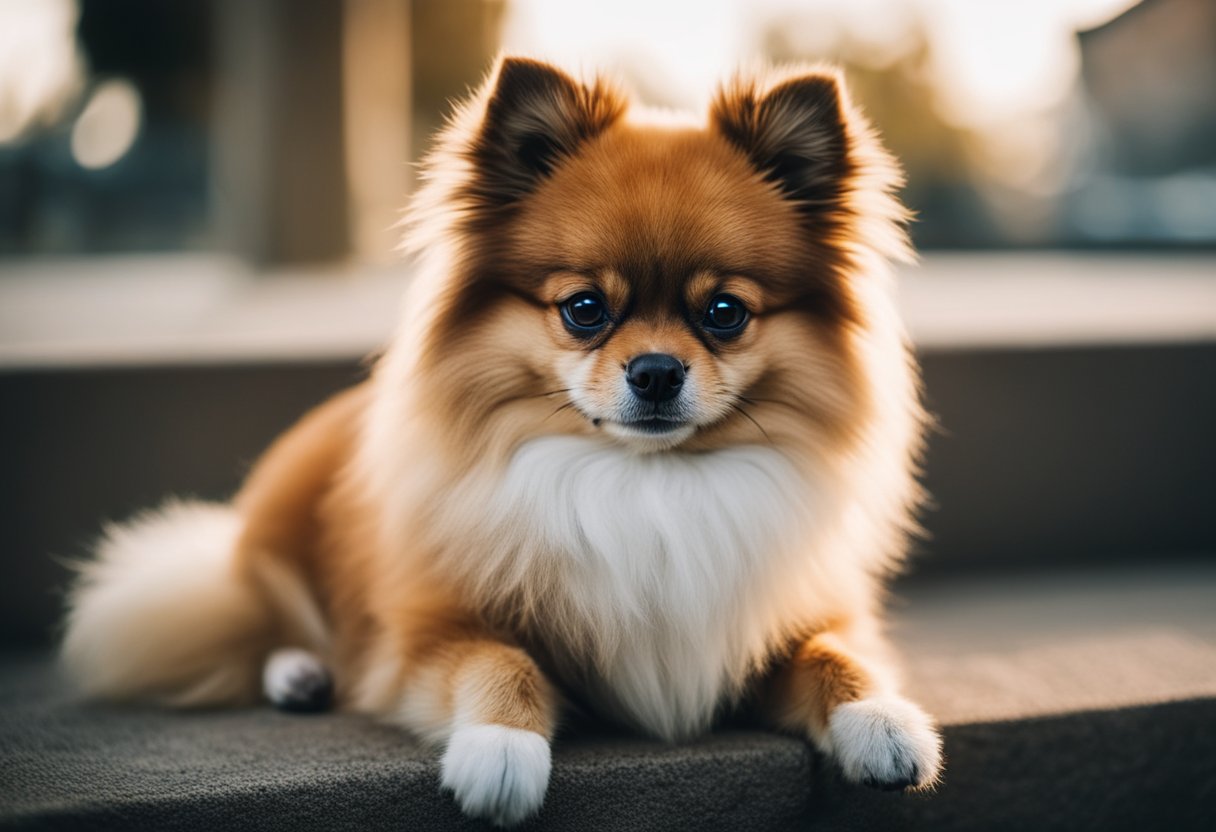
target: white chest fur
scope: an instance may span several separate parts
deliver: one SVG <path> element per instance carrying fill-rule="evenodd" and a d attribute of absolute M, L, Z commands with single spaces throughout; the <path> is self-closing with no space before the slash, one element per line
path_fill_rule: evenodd
<path fill-rule="evenodd" d="M 544 644 L 565 673 L 595 704 L 656 735 L 672 738 L 703 730 L 724 698 L 735 692 L 806 596 L 802 579 L 816 573 L 806 569 L 811 530 L 820 522 L 827 495 L 775 449 L 745 446 L 706 454 L 637 454 L 598 440 L 550 436 L 522 446 L 494 487 L 456 501 L 477 509 L 483 531 L 477 553 L 468 552 L 465 572 L 488 600 Z"/>

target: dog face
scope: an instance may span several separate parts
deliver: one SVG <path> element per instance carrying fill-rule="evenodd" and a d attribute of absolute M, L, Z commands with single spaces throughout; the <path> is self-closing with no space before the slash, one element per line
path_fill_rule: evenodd
<path fill-rule="evenodd" d="M 428 350 L 446 423 L 507 435 L 510 442 L 552 433 L 603 434 L 636 450 L 707 449 L 733 444 L 796 441 L 845 433 L 866 405 L 851 338 L 866 324 L 852 287 L 851 247 L 858 232 L 853 194 L 861 166 L 854 146 L 866 127 L 853 125 L 834 75 L 799 73 L 765 83 L 741 81 L 719 91 L 706 125 L 649 126 L 627 118 L 624 98 L 603 84 L 583 85 L 550 66 L 509 58 L 501 63 L 479 100 L 458 120 L 431 166 L 461 165 L 464 174 L 442 199 L 460 206 L 450 228 L 455 267 Z"/>

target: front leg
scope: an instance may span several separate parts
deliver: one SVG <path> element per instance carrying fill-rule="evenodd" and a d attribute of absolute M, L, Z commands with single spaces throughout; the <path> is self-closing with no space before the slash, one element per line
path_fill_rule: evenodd
<path fill-rule="evenodd" d="M 557 699 L 554 689 L 531 658 L 523 650 L 489 638 L 464 638 L 439 643 L 422 655 L 405 676 L 399 718 L 412 732 L 445 745 L 441 763 L 443 789 L 451 791 L 465 813 L 502 826 L 511 826 L 534 814 L 541 807 L 548 784 L 551 764 L 550 742 L 555 728 Z"/>
<path fill-rule="evenodd" d="M 786 664 L 774 675 L 766 698 L 770 717 L 782 728 L 808 737 L 822 751 L 834 759 L 850 781 L 888 790 L 929 787 L 937 781 L 941 767 L 941 742 L 933 722 L 919 707 L 899 694 L 888 666 L 871 639 L 851 639 L 844 629 L 820 632 L 801 643 Z"/>

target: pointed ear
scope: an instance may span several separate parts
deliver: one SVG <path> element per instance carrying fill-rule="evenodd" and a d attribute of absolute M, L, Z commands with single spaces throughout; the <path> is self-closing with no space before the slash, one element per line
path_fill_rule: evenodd
<path fill-rule="evenodd" d="M 487 85 L 489 92 L 483 121 L 473 145 L 473 154 L 481 181 L 481 195 L 494 204 L 509 203 L 527 194 L 565 158 L 576 152 L 579 146 L 614 122 L 623 113 L 625 102 L 621 96 L 600 81 L 587 87 L 554 67 L 534 60 L 506 57 L 501 60 Z"/>
<path fill-rule="evenodd" d="M 825 206 L 838 196 L 850 170 L 848 137 L 841 89 L 837 77 L 830 72 L 814 72 L 788 78 L 765 90 L 759 82 L 739 78 L 720 89 L 711 108 L 711 123 L 721 134 L 745 153 L 759 171 L 791 198 L 800 202 L 809 210 Z"/>

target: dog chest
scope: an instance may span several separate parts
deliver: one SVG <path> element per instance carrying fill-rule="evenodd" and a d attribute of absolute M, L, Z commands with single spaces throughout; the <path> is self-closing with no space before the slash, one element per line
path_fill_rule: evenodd
<path fill-rule="evenodd" d="M 591 702 L 652 733 L 671 738 L 703 729 L 726 693 L 746 675 L 776 628 L 780 605 L 772 597 L 784 561 L 813 504 L 807 481 L 787 459 L 771 448 L 745 447 L 704 454 L 638 454 L 598 441 L 556 436 L 527 444 L 515 455 L 493 497 L 485 503 L 487 551 L 482 566 L 495 575 L 495 589 L 522 601 L 529 629 Z"/>

